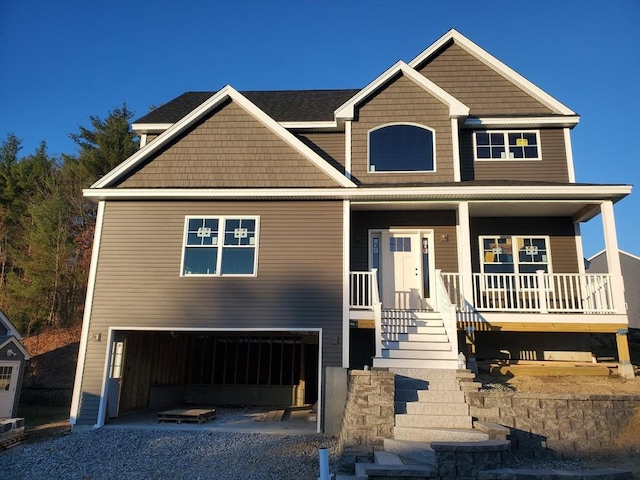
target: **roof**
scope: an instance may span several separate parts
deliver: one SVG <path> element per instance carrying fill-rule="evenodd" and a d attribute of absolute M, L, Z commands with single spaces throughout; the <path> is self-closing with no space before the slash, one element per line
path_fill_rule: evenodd
<path fill-rule="evenodd" d="M 240 93 L 275 120 L 281 122 L 334 121 L 334 112 L 337 108 L 359 92 L 356 88 L 347 90 L 299 90 L 277 91 L 245 91 Z M 217 92 L 186 92 L 135 121 L 134 124 L 173 124 L 188 114 Z"/>

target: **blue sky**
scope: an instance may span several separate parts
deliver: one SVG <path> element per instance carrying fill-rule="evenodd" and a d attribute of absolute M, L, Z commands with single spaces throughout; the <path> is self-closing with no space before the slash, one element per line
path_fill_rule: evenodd
<path fill-rule="evenodd" d="M 634 184 L 634 192 L 615 206 L 619 247 L 640 256 L 640 19 L 640 0 L 524 0 L 520 1 L 406 0 L 229 1 L 159 0 L 0 0 L 0 139 L 12 132 L 23 140 L 22 155 L 31 154 L 42 139 L 47 142 L 49 154 L 77 153 L 68 135 L 89 124 L 89 115 L 104 116 L 124 103 L 138 116 L 186 91 L 217 90 L 228 83 L 238 90 L 257 90 L 361 88 L 399 59 L 408 61 L 453 27 L 579 114 L 582 119 L 572 133 L 577 182 Z M 600 217 L 582 226 L 585 255 L 590 256 L 604 247 Z"/>

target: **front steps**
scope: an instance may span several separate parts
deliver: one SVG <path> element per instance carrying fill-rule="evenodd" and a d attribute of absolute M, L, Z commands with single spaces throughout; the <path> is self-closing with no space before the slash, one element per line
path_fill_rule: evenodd
<path fill-rule="evenodd" d="M 465 370 L 405 368 L 389 368 L 395 375 L 395 416 L 394 439 L 429 443 L 434 442 L 452 441 L 456 442 L 483 441 L 489 438 L 487 433 L 473 429 L 473 420 L 469 412 L 469 407 L 465 402 L 465 390 L 476 390 L 481 386 L 473 381 L 474 375 Z"/>
<path fill-rule="evenodd" d="M 382 310 L 382 347 L 381 356 L 373 359 L 373 366 L 380 368 L 421 368 L 425 367 L 445 369 L 456 369 L 458 352 L 453 349 L 440 313 L 429 311 L 386 310 Z"/>
<path fill-rule="evenodd" d="M 433 464 L 418 463 L 389 451 L 376 451 L 374 454 L 374 463 L 357 463 L 355 466 L 355 475 L 350 475 L 338 474 L 335 480 L 361 480 L 389 478 L 394 479 L 408 478 L 412 480 L 424 480 L 438 478 L 437 468 L 435 465 L 435 453 Z"/>

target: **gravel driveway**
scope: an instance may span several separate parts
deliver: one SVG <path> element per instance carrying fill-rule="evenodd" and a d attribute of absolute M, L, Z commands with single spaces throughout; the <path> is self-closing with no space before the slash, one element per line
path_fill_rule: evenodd
<path fill-rule="evenodd" d="M 190 479 L 214 479 L 237 480 L 243 479 L 314 480 L 319 476 L 318 448 L 329 448 L 332 473 L 336 460 L 336 440 L 318 435 L 294 435 L 243 433 L 142 430 L 106 428 L 76 433 L 45 442 L 16 446 L 0 454 L 0 469 L 3 478 L 36 480 L 77 479 L 86 480 L 109 479 Z"/>

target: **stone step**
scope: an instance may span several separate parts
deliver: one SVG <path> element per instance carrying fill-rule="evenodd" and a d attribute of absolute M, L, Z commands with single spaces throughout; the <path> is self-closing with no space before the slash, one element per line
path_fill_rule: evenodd
<path fill-rule="evenodd" d="M 469 416 L 469 406 L 465 403 L 441 403 L 431 402 L 427 403 L 423 402 L 407 402 L 405 405 L 405 412 L 401 412 L 411 415 L 435 415 L 440 416 L 444 415 L 455 416 Z"/>
<path fill-rule="evenodd" d="M 384 451 L 398 455 L 406 463 L 410 462 L 416 464 L 436 466 L 437 465 L 435 452 L 428 443 L 405 440 L 389 439 L 384 439 Z"/>
<path fill-rule="evenodd" d="M 395 427 L 430 428 L 465 429 L 472 429 L 473 424 L 471 415 L 443 415 L 413 414 L 397 414 L 395 417 Z"/>
<path fill-rule="evenodd" d="M 447 369 L 455 370 L 457 367 L 457 359 L 450 359 L 430 360 L 420 359 L 386 358 L 375 357 L 373 360 L 373 367 L 380 368 L 418 368 L 423 367 Z"/>
<path fill-rule="evenodd" d="M 404 463 L 396 453 L 379 450 L 374 452 L 374 462 L 379 465 L 403 465 Z"/>
<path fill-rule="evenodd" d="M 393 358 L 414 359 L 437 360 L 453 360 L 454 352 L 450 351 L 435 351 L 413 350 L 396 350 L 382 349 L 382 358 Z M 457 358 L 455 358 L 455 359 L 457 363 Z"/>
<path fill-rule="evenodd" d="M 447 441 L 458 442 L 469 442 L 484 441 L 489 439 L 488 434 L 472 429 L 462 428 L 464 429 L 440 428 L 420 428 L 396 426 L 394 429 L 394 439 L 399 440 L 405 440 L 431 443 L 432 442 L 443 442 Z"/>
<path fill-rule="evenodd" d="M 356 475 L 366 474 L 368 478 L 384 478 L 397 479 L 408 478 L 412 480 L 425 480 L 437 478 L 437 472 L 435 468 L 427 465 L 389 465 L 367 464 L 356 464 Z"/>
<path fill-rule="evenodd" d="M 450 352 L 452 349 L 451 345 L 448 341 L 447 336 L 445 342 L 424 342 L 402 341 L 382 341 L 382 349 L 398 350 L 421 351 L 445 351 Z"/>
<path fill-rule="evenodd" d="M 397 341 L 420 342 L 444 342 L 449 343 L 449 339 L 446 333 L 440 334 L 416 333 L 409 334 L 407 333 L 383 333 L 382 338 L 388 341 Z"/>
<path fill-rule="evenodd" d="M 409 402 L 442 403 L 449 404 L 465 402 L 465 395 L 463 391 L 431 390 L 398 389 L 397 389 L 396 387 L 395 398 L 396 402 Z"/>

